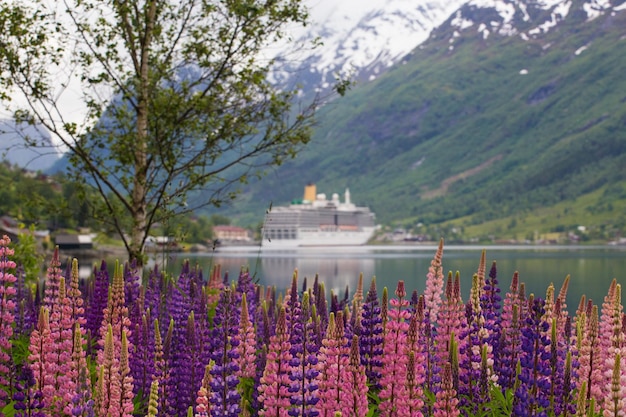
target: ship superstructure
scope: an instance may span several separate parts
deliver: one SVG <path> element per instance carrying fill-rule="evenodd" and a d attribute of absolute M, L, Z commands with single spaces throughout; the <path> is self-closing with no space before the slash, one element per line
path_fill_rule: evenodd
<path fill-rule="evenodd" d="M 262 246 L 270 248 L 292 248 L 306 246 L 330 246 L 363 245 L 370 239 L 375 230 L 374 215 L 367 207 L 359 207 L 351 202 L 350 191 L 346 189 L 343 202 L 339 200 L 339 195 L 335 193 L 329 200 L 325 194 L 316 194 L 316 185 L 306 185 L 303 200 L 295 200 L 288 206 L 273 207 L 266 215 L 263 230 L 263 237 Z"/>

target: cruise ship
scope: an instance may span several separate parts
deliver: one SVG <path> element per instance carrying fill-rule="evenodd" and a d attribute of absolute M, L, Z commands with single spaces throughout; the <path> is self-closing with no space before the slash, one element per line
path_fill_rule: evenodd
<path fill-rule="evenodd" d="M 304 192 L 304 198 L 300 200 L 295 200 L 288 206 L 272 207 L 266 214 L 263 229 L 262 247 L 267 248 L 285 249 L 309 246 L 353 246 L 365 244 L 372 236 L 375 230 L 374 215 L 367 207 L 359 207 L 351 202 L 349 189 L 346 189 L 342 203 L 337 193 L 333 194 L 331 199 L 327 199 L 326 194 L 317 194 L 315 185 L 306 185 Z"/>

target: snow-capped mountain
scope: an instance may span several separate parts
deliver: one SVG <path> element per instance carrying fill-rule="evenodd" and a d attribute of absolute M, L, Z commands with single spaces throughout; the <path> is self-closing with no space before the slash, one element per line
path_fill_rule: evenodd
<path fill-rule="evenodd" d="M 302 84 L 305 88 L 327 88 L 335 82 L 337 75 L 345 76 L 349 75 L 355 80 L 371 80 L 386 69 L 399 61 L 417 46 L 428 38 L 432 31 L 468 0 L 308 0 L 311 24 L 294 32 L 292 37 L 296 44 L 304 47 L 297 53 L 286 52 L 294 46 L 284 49 L 279 49 L 276 55 L 280 57 L 280 70 L 274 73 L 275 80 L 278 84 L 297 82 Z M 321 45 L 311 49 L 310 45 L 317 39 Z"/>
<path fill-rule="evenodd" d="M 525 40 L 537 37 L 550 31 L 568 18 L 574 18 L 589 21 L 594 19 L 605 13 L 616 13 L 626 9 L 626 0 L 587 0 L 583 1 L 569 0 L 470 0 L 452 15 L 449 21 L 450 26 L 457 29 L 454 36 L 458 36 L 460 32 L 473 30 L 481 34 L 486 40 L 492 33 L 504 36 L 519 36 Z"/>
<path fill-rule="evenodd" d="M 574 15 L 581 19 L 592 20 L 605 13 L 615 13 L 626 9 L 626 0 L 427 0 L 308 0 L 310 24 L 293 32 L 291 37 L 299 47 L 294 54 L 294 45 L 276 49 L 279 70 L 273 72 L 273 79 L 278 85 L 300 83 L 305 91 L 332 86 L 339 76 L 346 77 L 359 81 L 372 80 L 391 66 L 399 62 L 413 50 L 429 38 L 432 32 L 443 25 L 453 30 L 449 49 L 453 49 L 454 39 L 465 31 L 475 31 L 485 39 L 494 34 L 502 36 L 519 36 L 524 39 L 534 38 L 546 33 L 568 17 Z M 318 47 L 310 47 L 317 40 Z"/>

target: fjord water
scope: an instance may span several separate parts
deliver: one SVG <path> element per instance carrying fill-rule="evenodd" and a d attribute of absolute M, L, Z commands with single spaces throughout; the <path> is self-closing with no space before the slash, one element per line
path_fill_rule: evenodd
<path fill-rule="evenodd" d="M 409 293 L 416 289 L 421 294 L 424 290 L 427 275 L 431 261 L 436 251 L 436 246 L 363 246 L 359 247 L 306 248 L 289 251 L 260 251 L 258 247 L 225 247 L 209 254 L 167 254 L 167 271 L 177 274 L 183 261 L 187 259 L 194 265 L 200 265 L 206 278 L 213 265 L 220 264 L 223 272 L 229 272 L 229 280 L 236 279 L 240 269 L 247 266 L 257 282 L 263 285 L 276 286 L 279 291 L 284 291 L 290 284 L 293 273 L 297 268 L 300 286 L 306 276 L 308 286 L 312 285 L 315 274 L 324 282 L 328 293 L 330 289 L 341 297 L 348 285 L 351 297 L 357 285 L 359 274 L 363 273 L 365 292 L 369 286 L 372 276 L 376 277 L 378 291 L 380 297 L 383 287 L 388 287 L 391 298 L 398 280 L 404 280 Z M 509 289 L 514 272 L 519 271 L 520 281 L 525 283 L 527 292 L 543 298 L 550 283 L 554 284 L 557 294 L 566 276 L 571 275 L 567 299 L 568 311 L 574 312 L 583 293 L 596 304 L 601 304 L 613 278 L 622 285 L 626 284 L 626 247 L 618 246 L 444 246 L 443 267 L 444 274 L 460 272 L 463 299 L 467 300 L 473 276 L 478 267 L 482 251 L 486 251 L 487 275 L 493 261 L 496 261 L 497 276 L 503 296 Z M 157 257 L 153 262 L 162 263 L 164 259 Z"/>

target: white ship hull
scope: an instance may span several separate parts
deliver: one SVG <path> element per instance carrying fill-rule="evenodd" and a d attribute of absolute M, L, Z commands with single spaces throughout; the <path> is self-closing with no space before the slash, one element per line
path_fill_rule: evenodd
<path fill-rule="evenodd" d="M 298 231 L 296 235 L 295 239 L 269 239 L 264 237 L 262 244 L 263 249 L 286 249 L 302 247 L 331 246 L 358 246 L 366 244 L 372 236 L 374 232 L 374 227 L 367 227 L 357 231 Z"/>
<path fill-rule="evenodd" d="M 374 214 L 366 207 L 358 207 L 351 202 L 348 189 L 345 194 L 345 201 L 341 202 L 338 195 L 334 193 L 331 200 L 326 199 L 324 194 L 315 195 L 315 185 L 309 185 L 305 190 L 304 199 L 295 201 L 291 205 L 274 207 L 266 213 L 262 234 L 262 248 L 267 249 L 286 249 L 304 247 L 351 246 L 365 245 L 375 232 Z"/>

